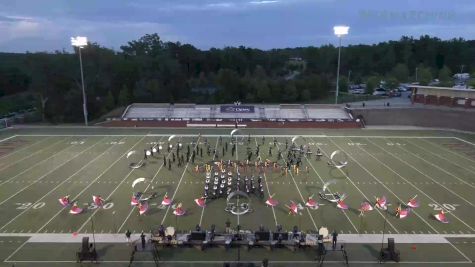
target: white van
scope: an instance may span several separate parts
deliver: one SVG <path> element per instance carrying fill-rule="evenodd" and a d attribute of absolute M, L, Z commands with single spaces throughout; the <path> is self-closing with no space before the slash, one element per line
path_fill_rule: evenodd
<path fill-rule="evenodd" d="M 376 88 L 373 93 L 373 95 L 378 96 L 387 96 L 387 91 L 383 88 Z"/>

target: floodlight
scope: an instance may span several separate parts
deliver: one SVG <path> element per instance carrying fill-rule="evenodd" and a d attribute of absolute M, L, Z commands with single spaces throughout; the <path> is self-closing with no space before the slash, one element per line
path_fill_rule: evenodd
<path fill-rule="evenodd" d="M 338 26 L 334 26 L 333 28 L 334 30 L 334 34 L 339 38 L 338 55 L 337 75 L 336 85 L 335 98 L 335 104 L 338 104 L 339 84 L 340 61 L 341 51 L 341 41 L 343 36 L 348 34 L 349 30 L 349 28 L 348 26 L 340 25 Z"/>
<path fill-rule="evenodd" d="M 88 126 L 87 99 L 84 84 L 84 79 L 83 68 L 82 63 L 81 48 L 87 46 L 87 37 L 75 36 L 77 37 L 71 37 L 71 42 L 72 46 L 77 47 L 78 47 L 78 53 L 80 62 L 81 80 L 82 89 L 83 97 L 83 110 L 85 122 L 85 125 Z"/>
<path fill-rule="evenodd" d="M 79 47 L 83 47 L 87 45 L 87 37 L 84 37 L 78 36 L 76 37 L 71 37 L 71 42 L 72 46 Z"/>
<path fill-rule="evenodd" d="M 334 34 L 339 37 L 343 36 L 348 34 L 349 30 L 349 27 L 347 26 L 335 26 L 333 28 L 334 30 Z"/>

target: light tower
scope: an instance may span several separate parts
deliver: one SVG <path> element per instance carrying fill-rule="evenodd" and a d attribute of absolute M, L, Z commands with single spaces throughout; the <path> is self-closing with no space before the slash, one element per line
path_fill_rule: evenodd
<path fill-rule="evenodd" d="M 338 57 L 337 72 L 336 88 L 335 97 L 335 104 L 338 104 L 339 84 L 340 61 L 341 53 L 341 41 L 343 36 L 347 35 L 349 31 L 349 27 L 347 26 L 335 26 L 333 27 L 334 33 L 339 39 Z"/>

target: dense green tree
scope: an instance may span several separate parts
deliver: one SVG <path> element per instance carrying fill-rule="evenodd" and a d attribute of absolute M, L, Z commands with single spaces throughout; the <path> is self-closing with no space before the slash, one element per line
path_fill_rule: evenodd
<path fill-rule="evenodd" d="M 263 102 L 267 102 L 271 100 L 272 98 L 271 91 L 267 83 L 262 81 L 256 81 L 254 84 L 253 88 L 255 89 L 257 93 L 257 97 L 259 101 Z"/>
<path fill-rule="evenodd" d="M 109 91 L 105 100 L 105 102 L 104 106 L 106 109 L 106 111 L 111 110 L 114 108 L 115 108 L 115 100 L 113 96 L 111 91 Z"/>
<path fill-rule="evenodd" d="M 349 85 L 348 78 L 344 76 L 340 76 L 339 83 L 339 91 L 342 92 L 347 92 L 348 90 Z"/>
<path fill-rule="evenodd" d="M 284 94 L 283 98 L 285 102 L 293 102 L 297 100 L 298 94 L 295 84 L 296 83 L 290 82 L 285 85 L 283 94 Z"/>
<path fill-rule="evenodd" d="M 125 84 L 120 91 L 118 99 L 118 102 L 119 106 L 126 106 L 126 105 L 130 104 L 130 95 L 129 90 Z"/>
<path fill-rule="evenodd" d="M 381 77 L 377 76 L 371 76 L 367 79 L 366 86 L 366 93 L 371 94 L 373 93 L 375 89 L 379 87 L 381 81 Z"/>
<path fill-rule="evenodd" d="M 240 46 L 220 49 L 199 50 L 192 45 L 162 40 L 158 34 L 147 34 L 122 46 L 116 51 L 92 42 L 82 50 L 89 119 L 94 119 L 115 106 L 124 106 L 134 102 L 175 102 L 228 103 L 238 100 L 249 102 L 287 102 L 317 100 L 327 97 L 335 87 L 338 48 L 332 45 L 267 50 L 267 51 Z M 353 83 L 367 83 L 368 92 L 379 86 L 380 80 L 386 80 L 386 84 L 391 86 L 393 79 L 399 82 L 415 81 L 416 67 L 421 84 L 429 84 L 433 77 L 438 77 L 443 85 L 451 86 L 451 70 L 457 70 L 464 64 L 464 72 L 475 73 L 475 52 L 475 42 L 461 39 L 442 40 L 427 35 L 418 38 L 403 36 L 400 40 L 384 42 L 372 45 L 353 45 L 342 48 L 341 73 L 345 74 L 352 70 L 351 79 Z M 82 121 L 82 98 L 78 56 L 77 50 L 72 53 L 65 52 L 16 54 L 0 53 L 0 95 L 23 94 L 31 96 L 31 103 L 37 105 L 46 120 L 57 122 Z M 289 78 L 289 58 L 302 58 L 305 62 L 300 74 Z M 340 82 L 340 91 L 347 90 L 346 77 L 342 76 Z M 18 106 L 26 106 L 18 101 Z"/>
<path fill-rule="evenodd" d="M 421 64 L 418 68 L 418 82 L 422 85 L 427 85 L 432 81 L 433 77 L 430 69 L 429 68 L 422 65 Z"/>
<path fill-rule="evenodd" d="M 399 80 L 392 76 L 388 76 L 385 80 L 385 89 L 392 89 L 390 90 L 397 88 L 399 85 Z"/>
<path fill-rule="evenodd" d="M 452 86 L 453 84 L 452 80 L 453 80 L 451 71 L 447 66 L 443 66 L 443 68 L 439 70 L 438 77 L 438 78 L 440 82 L 440 86 Z"/>
<path fill-rule="evenodd" d="M 396 79 L 400 82 L 408 82 L 409 72 L 407 65 L 405 64 L 399 63 L 393 68 L 390 74 L 390 75 Z"/>
<path fill-rule="evenodd" d="M 311 100 L 311 95 L 310 90 L 306 89 L 304 89 L 301 94 L 301 99 L 302 101 L 307 102 Z"/>

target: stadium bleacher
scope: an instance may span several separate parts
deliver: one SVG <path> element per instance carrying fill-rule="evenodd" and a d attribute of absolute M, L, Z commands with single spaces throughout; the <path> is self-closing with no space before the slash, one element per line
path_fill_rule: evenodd
<path fill-rule="evenodd" d="M 184 104 L 167 104 L 163 103 L 155 104 L 145 104 L 139 103 L 130 105 L 122 115 L 122 119 L 157 120 L 232 120 L 275 121 L 291 121 L 352 120 L 350 116 L 341 106 L 329 105 L 302 105 L 298 104 L 266 105 L 251 105 L 241 106 L 225 105 L 206 105 Z"/>

